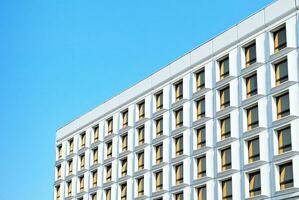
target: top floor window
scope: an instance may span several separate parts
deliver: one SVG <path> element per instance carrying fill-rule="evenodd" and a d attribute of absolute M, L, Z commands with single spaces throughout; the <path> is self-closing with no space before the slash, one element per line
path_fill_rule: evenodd
<path fill-rule="evenodd" d="M 229 58 L 228 56 L 220 60 L 219 61 L 220 76 L 220 80 L 224 79 L 225 77 L 229 76 Z"/>
<path fill-rule="evenodd" d="M 139 118 L 139 119 L 143 119 L 145 115 L 145 103 L 143 100 L 142 102 L 138 104 Z"/>
<path fill-rule="evenodd" d="M 128 110 L 127 110 L 122 113 L 123 127 L 127 127 L 128 125 Z"/>
<path fill-rule="evenodd" d="M 195 74 L 196 78 L 196 90 L 198 91 L 204 88 L 205 86 L 205 70 L 203 69 L 201 70 Z"/>
<path fill-rule="evenodd" d="M 163 107 L 163 92 L 162 91 L 156 94 L 156 110 L 158 111 L 162 109 Z"/>
<path fill-rule="evenodd" d="M 183 82 L 182 80 L 180 81 L 179 82 L 175 84 L 175 100 L 177 101 L 182 99 L 183 97 Z"/>
<path fill-rule="evenodd" d="M 273 31 L 274 43 L 274 53 L 275 53 L 287 47 L 287 40 L 286 33 L 286 29 L 287 28 L 283 27 L 278 30 L 274 32 Z"/>
<path fill-rule="evenodd" d="M 256 43 L 253 43 L 249 45 L 250 46 L 245 47 L 245 51 L 246 63 L 246 67 L 247 67 L 255 63 L 256 63 Z"/>
<path fill-rule="evenodd" d="M 114 133 L 113 132 L 113 118 L 111 118 L 107 120 L 108 134 Z"/>

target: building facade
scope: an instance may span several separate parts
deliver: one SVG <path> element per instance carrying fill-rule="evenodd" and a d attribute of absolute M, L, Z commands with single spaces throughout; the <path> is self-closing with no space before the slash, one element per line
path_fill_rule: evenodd
<path fill-rule="evenodd" d="M 209 41 L 186 54 L 154 74 L 63 127 L 57 131 L 54 194 L 54 200 L 130 200 L 134 199 L 173 200 L 234 199 L 299 199 L 299 71 L 298 58 L 299 30 L 298 16 L 299 0 L 278 0 Z"/>

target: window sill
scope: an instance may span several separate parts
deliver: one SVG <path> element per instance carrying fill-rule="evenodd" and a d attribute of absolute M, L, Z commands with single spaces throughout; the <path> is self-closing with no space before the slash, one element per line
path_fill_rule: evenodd
<path fill-rule="evenodd" d="M 138 144 L 140 145 L 136 146 L 134 150 L 137 151 L 143 150 L 144 149 L 148 146 L 150 145 L 148 143 L 144 143 L 142 144 Z"/>
<path fill-rule="evenodd" d="M 197 91 L 194 92 L 192 96 L 192 99 L 195 99 L 202 96 L 208 92 L 212 90 L 209 88 L 204 88 L 202 89 L 201 89 Z"/>
<path fill-rule="evenodd" d="M 80 198 L 84 196 L 86 193 L 87 192 L 83 190 L 82 192 L 79 192 L 76 194 L 76 198 Z"/>
<path fill-rule="evenodd" d="M 87 151 L 88 148 L 86 147 L 82 148 L 78 151 L 78 154 L 79 156 L 83 154 Z"/>
<path fill-rule="evenodd" d="M 86 172 L 87 172 L 87 169 L 85 168 L 83 169 L 82 169 L 77 172 L 77 176 L 81 176 L 82 175 Z"/>
<path fill-rule="evenodd" d="M 104 142 L 106 142 L 113 139 L 115 136 L 118 136 L 114 133 L 110 133 L 110 134 L 105 136 L 104 138 Z"/>
<path fill-rule="evenodd" d="M 183 154 L 181 155 L 180 155 L 176 157 L 172 158 L 171 162 L 174 164 L 175 163 L 181 162 L 186 158 L 189 156 Z"/>
<path fill-rule="evenodd" d="M 167 163 L 162 161 L 162 162 L 158 164 L 154 164 L 152 167 L 152 171 L 155 171 L 160 169 L 167 165 Z"/>
<path fill-rule="evenodd" d="M 105 188 L 105 189 L 112 186 L 115 182 L 111 180 L 111 181 L 103 183 L 103 188 Z"/>
<path fill-rule="evenodd" d="M 270 92 L 273 96 L 274 95 L 283 91 L 284 90 L 285 90 L 291 86 L 296 84 L 296 82 L 294 81 L 287 80 L 289 81 L 286 81 L 276 86 L 272 87 Z"/>
<path fill-rule="evenodd" d="M 253 64 L 248 66 L 241 69 L 241 75 L 244 76 L 245 76 L 254 71 L 258 68 L 264 64 L 264 63 L 257 62 Z"/>
<path fill-rule="evenodd" d="M 109 157 L 111 158 L 106 158 L 104 161 L 104 165 L 105 165 L 112 162 L 114 159 L 115 161 L 115 157 Z"/>
<path fill-rule="evenodd" d="M 272 62 L 284 56 L 288 53 L 296 49 L 296 48 L 291 47 L 287 47 L 283 49 L 271 55 L 270 54 L 269 61 L 270 62 Z"/>
<path fill-rule="evenodd" d="M 266 96 L 264 95 L 259 94 L 252 96 L 243 100 L 242 101 L 242 107 L 246 107 L 250 105 L 251 104 L 255 103 L 262 98 Z"/>
<path fill-rule="evenodd" d="M 148 172 L 149 170 L 144 168 L 144 169 L 139 170 L 135 172 L 134 171 L 134 176 L 135 178 L 139 176 L 141 176 Z"/>
<path fill-rule="evenodd" d="M 162 135 L 158 137 L 153 139 L 152 142 L 153 145 L 155 145 L 161 142 L 168 137 L 166 135 Z"/>
<path fill-rule="evenodd" d="M 56 186 L 60 185 L 63 181 L 63 179 L 61 178 L 59 179 L 54 182 L 54 186 Z"/>
<path fill-rule="evenodd" d="M 75 175 L 73 174 L 69 174 L 71 175 L 67 175 L 65 178 L 66 183 L 67 182 L 72 179 Z"/>
<path fill-rule="evenodd" d="M 223 140 L 217 142 L 216 145 L 217 148 L 221 148 L 225 146 L 229 145 L 233 142 L 237 140 L 238 139 L 234 137 L 230 137 L 228 138 L 227 138 Z"/>
<path fill-rule="evenodd" d="M 136 122 L 135 123 L 135 127 L 138 127 L 144 124 L 146 124 L 144 123 L 150 119 L 148 118 L 143 118 L 141 119 Z"/>
<path fill-rule="evenodd" d="M 176 136 L 183 132 L 183 131 L 187 130 L 187 127 L 186 126 L 182 126 L 178 128 L 177 128 L 172 131 L 172 136 Z"/>
<path fill-rule="evenodd" d="M 172 104 L 172 108 L 175 109 L 181 106 L 186 102 L 189 100 L 183 98 L 183 99 L 177 101 L 173 103 Z"/>
<path fill-rule="evenodd" d="M 292 194 L 297 193 L 299 192 L 299 188 L 298 187 L 294 187 L 290 188 L 283 190 L 276 191 L 274 197 L 278 197 L 274 199 L 284 199 L 287 198 L 283 196 L 285 195 L 288 195 L 287 197 L 291 197 L 289 195 Z"/>
<path fill-rule="evenodd" d="M 96 187 L 93 187 L 89 189 L 89 193 L 94 193 L 100 189 L 100 187 L 98 186 L 94 186 Z"/>
<path fill-rule="evenodd" d="M 201 155 L 205 153 L 212 148 L 210 147 L 205 146 L 199 149 L 193 150 L 193 156 L 197 156 Z"/>
<path fill-rule="evenodd" d="M 96 148 L 96 146 L 97 148 L 100 143 L 101 143 L 99 139 L 98 141 L 92 143 L 90 147 L 92 149 Z"/>
<path fill-rule="evenodd" d="M 122 158 L 123 158 L 130 154 L 132 151 L 128 150 L 124 151 L 118 154 L 120 155 L 117 157 Z"/>
<path fill-rule="evenodd" d="M 176 185 L 171 187 L 171 192 L 173 193 L 177 193 L 178 191 L 183 189 L 188 186 L 187 184 L 183 182 L 183 183 Z"/>
<path fill-rule="evenodd" d="M 92 171 L 96 169 L 100 166 L 100 163 L 99 162 L 95 164 L 92 164 L 90 167 L 90 171 Z"/>
<path fill-rule="evenodd" d="M 134 198 L 136 200 L 144 200 L 148 198 L 148 196 L 144 195 Z"/>
<path fill-rule="evenodd" d="M 262 160 L 260 160 L 250 163 L 245 164 L 243 169 L 245 170 L 243 171 L 247 171 L 252 170 L 261 166 L 265 164 L 267 164 L 267 162 Z"/>
<path fill-rule="evenodd" d="M 209 120 L 213 118 L 208 117 L 204 117 L 202 118 L 197 120 L 192 123 L 192 126 L 195 128 L 200 126 L 207 122 Z"/>
<path fill-rule="evenodd" d="M 289 151 L 282 154 L 276 155 L 274 155 L 274 162 L 280 162 L 290 159 L 295 156 L 299 155 L 299 152 L 297 151 Z"/>
<path fill-rule="evenodd" d="M 158 118 L 159 117 L 164 113 L 167 111 L 167 110 L 163 108 L 163 109 L 160 110 L 153 113 L 152 116 L 154 119 Z"/>
<path fill-rule="evenodd" d="M 125 126 L 127 127 L 122 128 L 119 130 L 119 134 L 122 134 L 127 132 L 133 127 L 129 126 Z"/>
<path fill-rule="evenodd" d="M 223 116 L 228 114 L 232 111 L 238 108 L 233 106 L 229 106 L 216 112 L 216 117 L 218 118 L 223 117 Z"/>
<path fill-rule="evenodd" d="M 240 171 L 236 170 L 237 169 L 229 169 L 227 170 L 226 170 L 222 172 L 218 172 L 217 175 L 217 179 L 222 179 L 227 178 L 227 177 L 232 175 Z"/>
<path fill-rule="evenodd" d="M 243 139 L 245 139 L 245 140 L 257 135 L 263 131 L 264 131 L 267 129 L 263 127 L 257 127 L 248 131 L 243 132 L 243 136 L 242 134 Z"/>
<path fill-rule="evenodd" d="M 225 85 L 235 78 L 235 76 L 229 76 L 231 75 L 228 76 L 221 80 L 219 80 L 216 82 L 216 86 L 215 86 L 217 89 L 224 86 Z"/>
<path fill-rule="evenodd" d="M 246 200 L 257 200 L 268 199 L 269 197 L 265 195 L 257 195 L 257 196 L 246 198 Z"/>
<path fill-rule="evenodd" d="M 280 119 L 278 119 L 272 122 L 272 127 L 275 128 L 276 128 L 283 125 L 287 123 L 289 123 L 293 120 L 298 119 L 299 117 L 293 115 L 289 115 L 289 116 L 284 117 Z"/>
<path fill-rule="evenodd" d="M 167 193 L 167 190 L 162 189 L 158 191 L 155 191 L 152 193 L 152 197 L 156 198 L 157 197 L 161 196 L 161 198 L 163 194 Z"/>
<path fill-rule="evenodd" d="M 198 177 L 194 178 L 194 179 L 192 183 L 192 185 L 196 187 L 196 185 L 202 185 L 208 181 L 213 179 L 212 178 L 208 176 L 204 176 L 206 177 L 196 178 Z"/>
<path fill-rule="evenodd" d="M 118 182 L 122 182 L 126 181 L 132 177 L 130 176 L 127 174 L 127 175 L 119 177 Z"/>

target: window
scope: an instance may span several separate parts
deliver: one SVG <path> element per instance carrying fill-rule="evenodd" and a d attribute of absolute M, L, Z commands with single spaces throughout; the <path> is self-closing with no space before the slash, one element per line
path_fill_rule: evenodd
<path fill-rule="evenodd" d="M 197 192 L 198 200 L 207 200 L 206 190 L 206 186 L 202 186 L 202 187 L 197 188 Z"/>
<path fill-rule="evenodd" d="M 127 110 L 122 113 L 123 129 L 124 128 L 128 126 L 128 110 Z"/>
<path fill-rule="evenodd" d="M 96 170 L 92 172 L 92 187 L 96 187 L 97 185 L 97 170 Z"/>
<path fill-rule="evenodd" d="M 84 176 L 80 176 L 82 177 L 79 177 L 79 182 L 80 186 L 79 191 L 82 192 L 84 191 Z"/>
<path fill-rule="evenodd" d="M 70 139 L 68 143 L 69 143 L 69 154 L 73 153 L 74 147 L 74 143 L 73 139 Z"/>
<path fill-rule="evenodd" d="M 284 153 L 292 150 L 291 135 L 291 129 L 290 127 L 286 127 L 286 128 L 281 129 L 277 131 L 278 135 L 278 150 L 279 154 L 283 154 Z"/>
<path fill-rule="evenodd" d="M 67 188 L 68 196 L 69 198 L 72 194 L 72 181 L 68 181 L 70 182 L 67 182 Z"/>
<path fill-rule="evenodd" d="M 275 53 L 285 48 L 286 47 L 287 47 L 286 30 L 286 29 L 287 28 L 283 27 L 278 30 L 274 32 L 273 31 L 274 41 L 274 51 Z"/>
<path fill-rule="evenodd" d="M 261 180 L 260 171 L 255 171 L 257 172 L 250 173 L 249 176 L 249 196 L 252 197 L 256 196 L 261 194 Z"/>
<path fill-rule="evenodd" d="M 290 114 L 289 99 L 289 93 L 286 93 L 276 97 L 277 114 L 277 119 L 279 119 L 283 117 L 288 116 Z"/>
<path fill-rule="evenodd" d="M 163 135 L 163 118 L 159 118 L 161 119 L 157 119 L 156 122 L 156 137 L 158 137 L 162 135 Z"/>
<path fill-rule="evenodd" d="M 231 148 L 229 147 L 230 148 L 223 149 L 221 152 L 221 159 L 222 171 L 224 171 L 230 169 L 231 169 Z"/>
<path fill-rule="evenodd" d="M 257 94 L 257 75 L 255 74 L 252 75 L 246 78 L 246 92 L 247 98 L 251 97 Z"/>
<path fill-rule="evenodd" d="M 140 103 L 139 102 L 138 107 L 139 115 L 139 119 L 143 119 L 145 115 L 145 102 L 144 101 Z"/>
<path fill-rule="evenodd" d="M 138 195 L 139 197 L 144 195 L 144 177 L 140 177 L 142 178 L 137 179 L 138 189 Z"/>
<path fill-rule="evenodd" d="M 175 111 L 175 116 L 176 120 L 175 118 L 176 125 L 176 128 L 182 127 L 183 125 L 183 108 L 178 109 L 180 110 Z"/>
<path fill-rule="evenodd" d="M 228 56 L 223 59 L 219 61 L 220 75 L 220 80 L 224 79 L 225 77 L 229 76 L 229 58 Z"/>
<path fill-rule="evenodd" d="M 93 149 L 93 164 L 97 164 L 98 162 L 98 148 L 94 148 L 96 149 Z"/>
<path fill-rule="evenodd" d="M 205 72 L 203 68 L 202 70 L 201 70 L 195 74 L 196 80 L 196 90 L 198 91 L 204 88 L 205 88 Z"/>
<path fill-rule="evenodd" d="M 293 175 L 292 162 L 288 162 L 290 163 L 283 164 L 279 166 L 280 180 L 280 189 L 283 190 L 288 188 L 293 187 Z"/>
<path fill-rule="evenodd" d="M 230 93 L 229 86 L 226 87 L 220 90 L 220 109 L 223 109 L 229 106 L 230 106 Z"/>
<path fill-rule="evenodd" d="M 127 198 L 126 199 L 127 195 L 127 184 L 125 183 L 123 184 L 122 184 L 120 188 L 121 188 L 121 200 L 126 200 Z"/>
<path fill-rule="evenodd" d="M 245 47 L 245 51 L 246 63 L 246 67 L 247 67 L 255 63 L 256 63 L 256 44 L 255 42 L 249 45 L 250 46 Z"/>
<path fill-rule="evenodd" d="M 109 188 L 110 189 L 106 189 L 105 192 L 106 200 L 111 200 L 111 189 Z M 123 199 L 122 198 L 122 200 L 123 200 Z"/>
<path fill-rule="evenodd" d="M 57 146 L 57 151 L 58 159 L 61 159 L 62 157 L 62 145 L 58 145 L 60 146 Z"/>
<path fill-rule="evenodd" d="M 86 136 L 85 132 L 81 134 L 81 148 L 84 148 L 86 143 Z"/>
<path fill-rule="evenodd" d="M 137 154 L 138 160 L 138 170 L 140 170 L 144 169 L 144 152 L 141 152 Z"/>
<path fill-rule="evenodd" d="M 139 145 L 144 143 L 144 126 L 140 127 L 137 129 L 138 135 L 138 143 Z"/>
<path fill-rule="evenodd" d="M 95 126 L 93 129 L 94 137 L 94 142 L 97 142 L 99 138 L 99 126 Z"/>
<path fill-rule="evenodd" d="M 60 186 L 58 186 L 60 185 L 56 186 L 56 200 L 59 200 L 60 198 Z"/>
<path fill-rule="evenodd" d="M 83 155 L 80 155 L 80 168 L 81 170 L 84 169 L 85 165 L 85 154 L 81 154 Z"/>
<path fill-rule="evenodd" d="M 202 127 L 196 130 L 197 132 L 197 149 L 199 149 L 205 146 L 206 146 L 206 131 L 205 127 Z"/>
<path fill-rule="evenodd" d="M 183 192 L 182 192 L 175 194 L 175 200 L 184 200 L 184 197 Z"/>
<path fill-rule="evenodd" d="M 197 118 L 198 120 L 204 117 L 205 117 L 205 98 L 203 98 L 201 99 L 196 102 L 197 110 Z"/>
<path fill-rule="evenodd" d="M 232 181 L 233 180 L 230 179 L 222 181 L 222 200 L 232 200 Z"/>
<path fill-rule="evenodd" d="M 221 132 L 221 138 L 222 140 L 227 138 L 230 137 L 231 133 L 230 120 L 230 116 L 229 116 L 225 118 L 220 120 Z"/>
<path fill-rule="evenodd" d="M 162 171 L 158 171 L 160 172 L 156 172 L 155 176 L 156 178 L 156 191 L 158 191 L 162 190 L 163 186 L 163 175 Z"/>
<path fill-rule="evenodd" d="M 69 160 L 68 163 L 68 175 L 71 175 L 73 171 L 73 164 L 72 160 Z"/>
<path fill-rule="evenodd" d="M 176 180 L 176 185 L 178 185 L 182 183 L 183 183 L 183 163 L 180 164 L 176 166 L 175 165 Z"/>
<path fill-rule="evenodd" d="M 256 105 L 252 107 L 247 109 L 247 130 L 250 130 L 254 128 L 258 127 L 259 123 L 258 114 L 258 106 Z"/>
<path fill-rule="evenodd" d="M 127 174 L 127 159 L 123 159 L 122 161 L 121 159 L 121 176 L 126 176 Z"/>
<path fill-rule="evenodd" d="M 248 162 L 251 163 L 255 161 L 260 160 L 260 151 L 259 142 L 259 138 L 254 138 L 256 139 L 249 140 L 248 143 Z"/>
<path fill-rule="evenodd" d="M 97 200 L 97 194 L 95 193 L 91 195 L 91 200 Z"/>
<path fill-rule="evenodd" d="M 128 148 L 127 144 L 128 146 L 128 137 L 127 133 L 123 135 L 122 138 L 122 151 L 127 151 L 127 146 Z"/>
<path fill-rule="evenodd" d="M 158 111 L 162 109 L 163 107 L 163 91 L 162 91 L 156 94 L 156 110 Z"/>
<path fill-rule="evenodd" d="M 113 119 L 111 116 L 111 118 L 107 120 L 108 134 L 114 133 L 113 132 Z"/>
<path fill-rule="evenodd" d="M 106 168 L 106 182 L 107 182 L 111 181 L 112 177 L 112 168 L 111 164 L 109 165 L 107 165 Z"/>
<path fill-rule="evenodd" d="M 275 70 L 275 75 L 276 85 L 279 85 L 283 83 L 284 82 L 288 81 L 288 66 L 287 61 L 286 59 L 278 63 L 274 64 Z"/>
<path fill-rule="evenodd" d="M 183 82 L 182 80 L 180 81 L 179 82 L 175 84 L 175 100 L 177 101 L 183 99 Z"/>
<path fill-rule="evenodd" d="M 197 178 L 201 178 L 205 176 L 206 176 L 206 158 L 204 155 L 203 157 L 197 158 Z"/>
<path fill-rule="evenodd" d="M 60 179 L 61 177 L 61 165 L 59 165 L 56 167 L 57 175 L 57 179 Z"/>
<path fill-rule="evenodd" d="M 158 164 L 162 162 L 163 160 L 163 144 L 159 144 L 161 145 L 157 145 L 156 148 L 156 164 Z"/>
<path fill-rule="evenodd" d="M 175 139 L 175 150 L 176 156 L 182 155 L 183 153 L 183 135 L 180 136 L 176 138 Z"/>
<path fill-rule="evenodd" d="M 106 144 L 107 148 L 107 158 L 111 158 L 112 156 L 112 141 L 111 141 Z"/>

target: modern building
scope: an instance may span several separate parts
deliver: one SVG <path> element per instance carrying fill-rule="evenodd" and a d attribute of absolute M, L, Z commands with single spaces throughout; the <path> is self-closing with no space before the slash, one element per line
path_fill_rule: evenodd
<path fill-rule="evenodd" d="M 54 194 L 54 200 L 131 200 L 135 199 L 170 200 L 207 200 L 282 199 L 299 199 L 299 74 L 298 55 L 299 33 L 299 0 L 278 0 L 207 42 L 184 55 L 152 75 L 61 128 L 57 131 Z"/>

